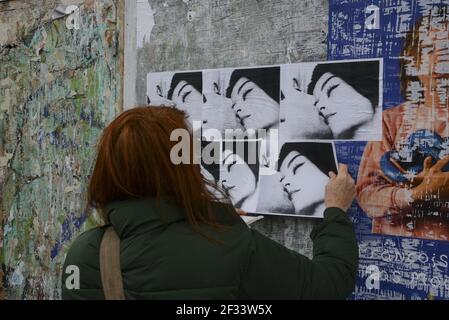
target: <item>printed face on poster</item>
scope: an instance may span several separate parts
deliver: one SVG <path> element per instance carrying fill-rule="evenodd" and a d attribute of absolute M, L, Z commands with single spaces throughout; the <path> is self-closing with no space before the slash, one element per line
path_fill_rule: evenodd
<path fill-rule="evenodd" d="M 212 69 L 197 71 L 149 73 L 147 77 L 147 94 L 149 104 L 155 107 L 161 105 L 172 106 L 186 112 L 189 122 L 201 121 L 203 135 L 210 129 L 219 130 L 223 143 L 216 144 L 218 157 L 215 164 L 202 164 L 203 175 L 226 191 L 235 206 L 249 212 L 264 214 L 322 217 L 324 210 L 324 188 L 329 179 L 328 172 L 338 170 L 333 140 L 379 140 L 381 136 L 382 59 L 367 59 L 365 60 L 291 64 L 285 65 L 238 68 Z M 257 133 L 254 139 L 228 141 L 225 131 L 238 129 L 244 132 L 252 131 Z M 250 154 L 256 154 L 255 161 L 248 161 L 248 154 L 235 151 L 240 144 Z M 207 141 L 203 141 L 203 147 L 209 148 Z M 276 139 L 275 146 L 267 142 Z"/>

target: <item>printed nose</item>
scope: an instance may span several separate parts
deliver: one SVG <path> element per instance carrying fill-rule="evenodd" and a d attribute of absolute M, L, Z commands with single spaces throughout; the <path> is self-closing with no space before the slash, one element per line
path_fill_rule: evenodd
<path fill-rule="evenodd" d="M 221 185 L 224 189 L 227 194 L 229 192 L 228 188 L 230 187 L 226 185 L 227 180 L 222 180 Z"/>
<path fill-rule="evenodd" d="M 285 99 L 285 96 L 282 90 L 281 91 L 281 97 L 280 95 L 281 101 Z"/>
<path fill-rule="evenodd" d="M 322 105 L 319 100 L 316 100 L 314 104 L 315 108 L 316 106 L 320 112 L 322 112 L 326 110 L 326 106 Z"/>
<path fill-rule="evenodd" d="M 203 93 L 203 103 L 206 103 L 207 101 L 207 99 L 205 95 Z"/>

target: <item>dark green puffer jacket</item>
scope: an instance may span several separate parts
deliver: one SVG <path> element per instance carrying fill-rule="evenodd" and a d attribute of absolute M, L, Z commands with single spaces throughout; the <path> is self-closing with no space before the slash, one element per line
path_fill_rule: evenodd
<path fill-rule="evenodd" d="M 202 230 L 223 244 L 213 243 L 194 231 L 186 220 L 182 210 L 164 201 L 158 207 L 154 199 L 124 201 L 111 203 L 107 207 L 111 223 L 121 239 L 121 265 L 126 299 L 343 299 L 353 291 L 358 262 L 358 248 L 353 227 L 343 211 L 337 208 L 326 208 L 324 220 L 311 232 L 314 247 L 312 260 L 277 243 L 254 230 L 249 229 L 232 207 L 217 205 L 216 211 L 220 222 L 228 227 L 220 231 L 206 226 Z M 104 230 L 102 226 L 81 234 L 72 244 L 65 259 L 62 281 L 62 299 L 104 299 L 99 266 L 99 249 Z M 65 285 L 67 275 L 65 271 L 68 265 L 77 265 L 80 271 L 80 289 L 67 289 Z"/>

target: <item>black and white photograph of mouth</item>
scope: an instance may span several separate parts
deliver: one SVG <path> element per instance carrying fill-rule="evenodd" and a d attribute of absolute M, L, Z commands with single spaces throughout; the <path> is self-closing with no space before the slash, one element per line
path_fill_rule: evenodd
<path fill-rule="evenodd" d="M 280 66 L 273 67 L 263 67 L 240 69 L 236 69 L 232 70 L 226 90 L 226 97 L 231 101 L 231 108 L 242 128 L 247 130 L 251 129 L 255 130 L 262 129 L 268 130 L 271 129 L 277 129 L 279 124 L 279 112 L 280 92 L 279 88 L 280 78 Z"/>
<path fill-rule="evenodd" d="M 267 176 L 261 175 L 260 177 L 259 198 L 257 212 L 265 212 L 283 215 L 287 215 L 322 218 L 325 208 L 324 198 L 325 194 L 325 187 L 329 179 L 328 175 L 329 171 L 337 172 L 335 149 L 332 142 L 288 142 L 283 144 L 280 149 L 276 174 Z"/>

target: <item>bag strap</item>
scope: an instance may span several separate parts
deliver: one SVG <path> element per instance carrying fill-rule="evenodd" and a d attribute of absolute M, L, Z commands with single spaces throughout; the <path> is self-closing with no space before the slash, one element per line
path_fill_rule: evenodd
<path fill-rule="evenodd" d="M 112 226 L 106 227 L 106 229 L 101 242 L 100 249 L 100 270 L 103 289 L 106 300 L 125 300 L 121 269 L 120 264 L 120 239 Z"/>

